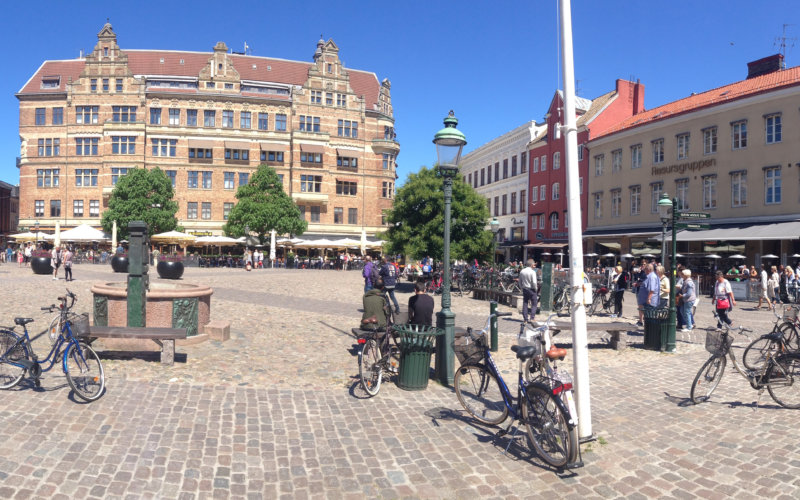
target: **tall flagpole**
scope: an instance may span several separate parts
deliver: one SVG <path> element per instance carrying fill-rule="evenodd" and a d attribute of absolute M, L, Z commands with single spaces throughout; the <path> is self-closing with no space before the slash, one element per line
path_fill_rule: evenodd
<path fill-rule="evenodd" d="M 575 91 L 570 0 L 560 0 L 560 9 L 564 95 L 564 122 L 562 130 L 565 134 L 568 208 L 568 236 L 570 259 L 570 281 L 573 291 L 572 320 L 575 384 L 579 425 L 578 430 L 579 438 L 588 438 L 592 436 L 586 315 L 583 297 L 583 279 L 584 273 L 583 260 L 581 214 L 575 104 Z"/>

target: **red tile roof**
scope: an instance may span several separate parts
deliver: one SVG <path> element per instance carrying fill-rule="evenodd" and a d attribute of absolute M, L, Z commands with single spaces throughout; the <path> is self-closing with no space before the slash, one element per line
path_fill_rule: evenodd
<path fill-rule="evenodd" d="M 670 118 L 683 114 L 780 89 L 800 85 L 800 66 L 770 73 L 724 86 L 684 98 L 643 112 L 632 116 L 620 122 L 606 130 L 600 135 L 596 136 L 595 139 L 628 129 Z"/>
<path fill-rule="evenodd" d="M 128 66 L 134 75 L 152 75 L 196 77 L 207 64 L 213 53 L 146 50 L 124 50 L 128 58 Z M 229 54 L 234 67 L 242 79 L 291 85 L 304 85 L 308 77 L 308 71 L 314 64 L 310 62 L 302 62 L 260 57 Z M 45 61 L 33 76 L 20 90 L 19 94 L 54 93 L 64 92 L 69 78 L 73 81 L 77 81 L 86 64 L 84 59 L 61 61 Z M 374 73 L 351 69 L 347 69 L 350 76 L 350 85 L 357 96 L 364 96 L 368 110 L 377 104 L 381 85 Z M 42 76 L 60 76 L 60 87 L 41 89 Z"/>

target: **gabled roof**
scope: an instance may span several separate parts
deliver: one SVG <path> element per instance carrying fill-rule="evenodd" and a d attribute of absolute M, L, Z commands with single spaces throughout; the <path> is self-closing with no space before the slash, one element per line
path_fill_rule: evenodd
<path fill-rule="evenodd" d="M 720 87 L 687 97 L 634 115 L 616 124 L 598 135 L 595 139 L 628 129 L 670 118 L 683 114 L 772 91 L 800 85 L 800 66 L 777 71 Z"/>

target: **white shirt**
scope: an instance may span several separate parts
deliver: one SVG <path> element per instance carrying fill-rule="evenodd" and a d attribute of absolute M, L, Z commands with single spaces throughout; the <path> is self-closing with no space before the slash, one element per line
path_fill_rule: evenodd
<path fill-rule="evenodd" d="M 521 289 L 530 289 L 534 291 L 538 291 L 537 275 L 535 270 L 529 266 L 526 266 L 519 274 L 518 281 Z"/>

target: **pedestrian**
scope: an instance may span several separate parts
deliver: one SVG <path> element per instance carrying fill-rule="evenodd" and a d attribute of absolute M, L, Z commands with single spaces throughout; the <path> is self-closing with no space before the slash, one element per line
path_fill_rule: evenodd
<path fill-rule="evenodd" d="M 17 249 L 17 255 L 18 267 L 23 267 L 23 264 L 25 261 L 24 249 L 23 249 L 22 245 L 19 245 Z"/>
<path fill-rule="evenodd" d="M 399 313 L 399 305 L 395 295 L 395 290 L 398 274 L 397 269 L 393 264 L 390 258 L 383 257 L 382 260 L 382 264 L 378 275 L 383 279 L 384 285 L 384 289 L 394 305 L 394 310 L 395 314 Z"/>
<path fill-rule="evenodd" d="M 366 292 L 373 288 L 373 265 L 371 256 L 367 255 L 365 259 L 366 264 L 362 270 L 362 276 L 364 279 L 365 286 L 364 287 L 364 292 Z"/>
<path fill-rule="evenodd" d="M 425 293 L 425 284 L 421 281 L 417 281 L 415 285 L 415 293 L 409 298 L 408 305 L 408 320 L 409 324 L 425 325 L 432 326 L 432 318 L 434 306 L 434 299 Z"/>
<path fill-rule="evenodd" d="M 383 282 L 379 278 L 370 289 L 366 291 L 363 297 L 363 311 L 361 323 L 362 328 L 374 325 L 378 329 L 385 329 L 387 322 L 387 305 L 383 293 Z"/>
<path fill-rule="evenodd" d="M 639 276 L 636 287 L 638 314 L 638 318 L 637 325 L 641 327 L 644 323 L 644 308 L 648 301 L 648 292 L 645 285 L 647 277 L 647 273 L 646 271 L 648 264 L 643 264 L 640 269 Z"/>
<path fill-rule="evenodd" d="M 535 270 L 536 262 L 531 258 L 527 260 L 527 266 L 519 273 L 518 280 L 519 285 L 522 290 L 523 298 L 522 310 L 523 322 L 526 323 L 533 321 L 537 311 L 538 295 L 538 278 Z"/>
<path fill-rule="evenodd" d="M 659 295 L 659 307 L 663 308 L 668 307 L 669 303 L 670 285 L 670 281 L 666 274 L 663 265 L 658 264 L 656 268 L 657 275 L 659 279 L 660 288 Z"/>
<path fill-rule="evenodd" d="M 25 263 L 25 267 L 27 267 L 31 259 L 32 252 L 33 248 L 32 249 L 32 244 L 29 242 L 26 246 L 24 250 Z"/>
<path fill-rule="evenodd" d="M 53 269 L 53 280 L 58 280 L 58 270 L 62 262 L 61 257 L 62 257 L 59 246 L 55 246 L 51 252 L 51 265 Z"/>
<path fill-rule="evenodd" d="M 756 308 L 757 310 L 761 308 L 762 301 L 766 301 L 767 305 L 767 309 L 772 309 L 772 304 L 769 295 L 770 284 L 766 266 L 764 263 L 761 267 L 760 280 L 760 295 L 758 304 Z"/>
<path fill-rule="evenodd" d="M 660 302 L 661 286 L 659 278 L 652 263 L 648 263 L 646 266 L 646 271 L 647 273 L 644 285 L 647 294 L 644 308 L 655 308 L 659 307 Z"/>
<path fill-rule="evenodd" d="M 717 328 L 722 328 L 722 321 L 731 326 L 732 322 L 728 315 L 728 313 L 736 303 L 730 284 L 721 271 L 717 271 L 716 276 L 717 280 L 714 287 L 714 301 L 716 312 L 718 319 L 717 324 Z"/>
<path fill-rule="evenodd" d="M 630 275 L 626 269 L 625 271 L 621 265 L 617 265 L 614 273 L 611 278 L 611 289 L 614 296 L 614 312 L 612 315 L 613 318 L 622 317 L 622 304 L 625 291 L 630 280 Z"/>
<path fill-rule="evenodd" d="M 695 284 L 692 279 L 691 275 L 691 271 L 687 269 L 682 269 L 682 285 L 679 294 L 676 299 L 681 301 L 682 305 L 681 309 L 683 326 L 682 332 L 689 332 L 695 327 L 694 314 L 694 308 L 697 298 Z"/>
<path fill-rule="evenodd" d="M 72 269 L 73 259 L 73 253 L 71 247 L 67 247 L 65 252 L 63 254 L 63 261 L 65 277 L 65 281 L 73 281 Z"/>

